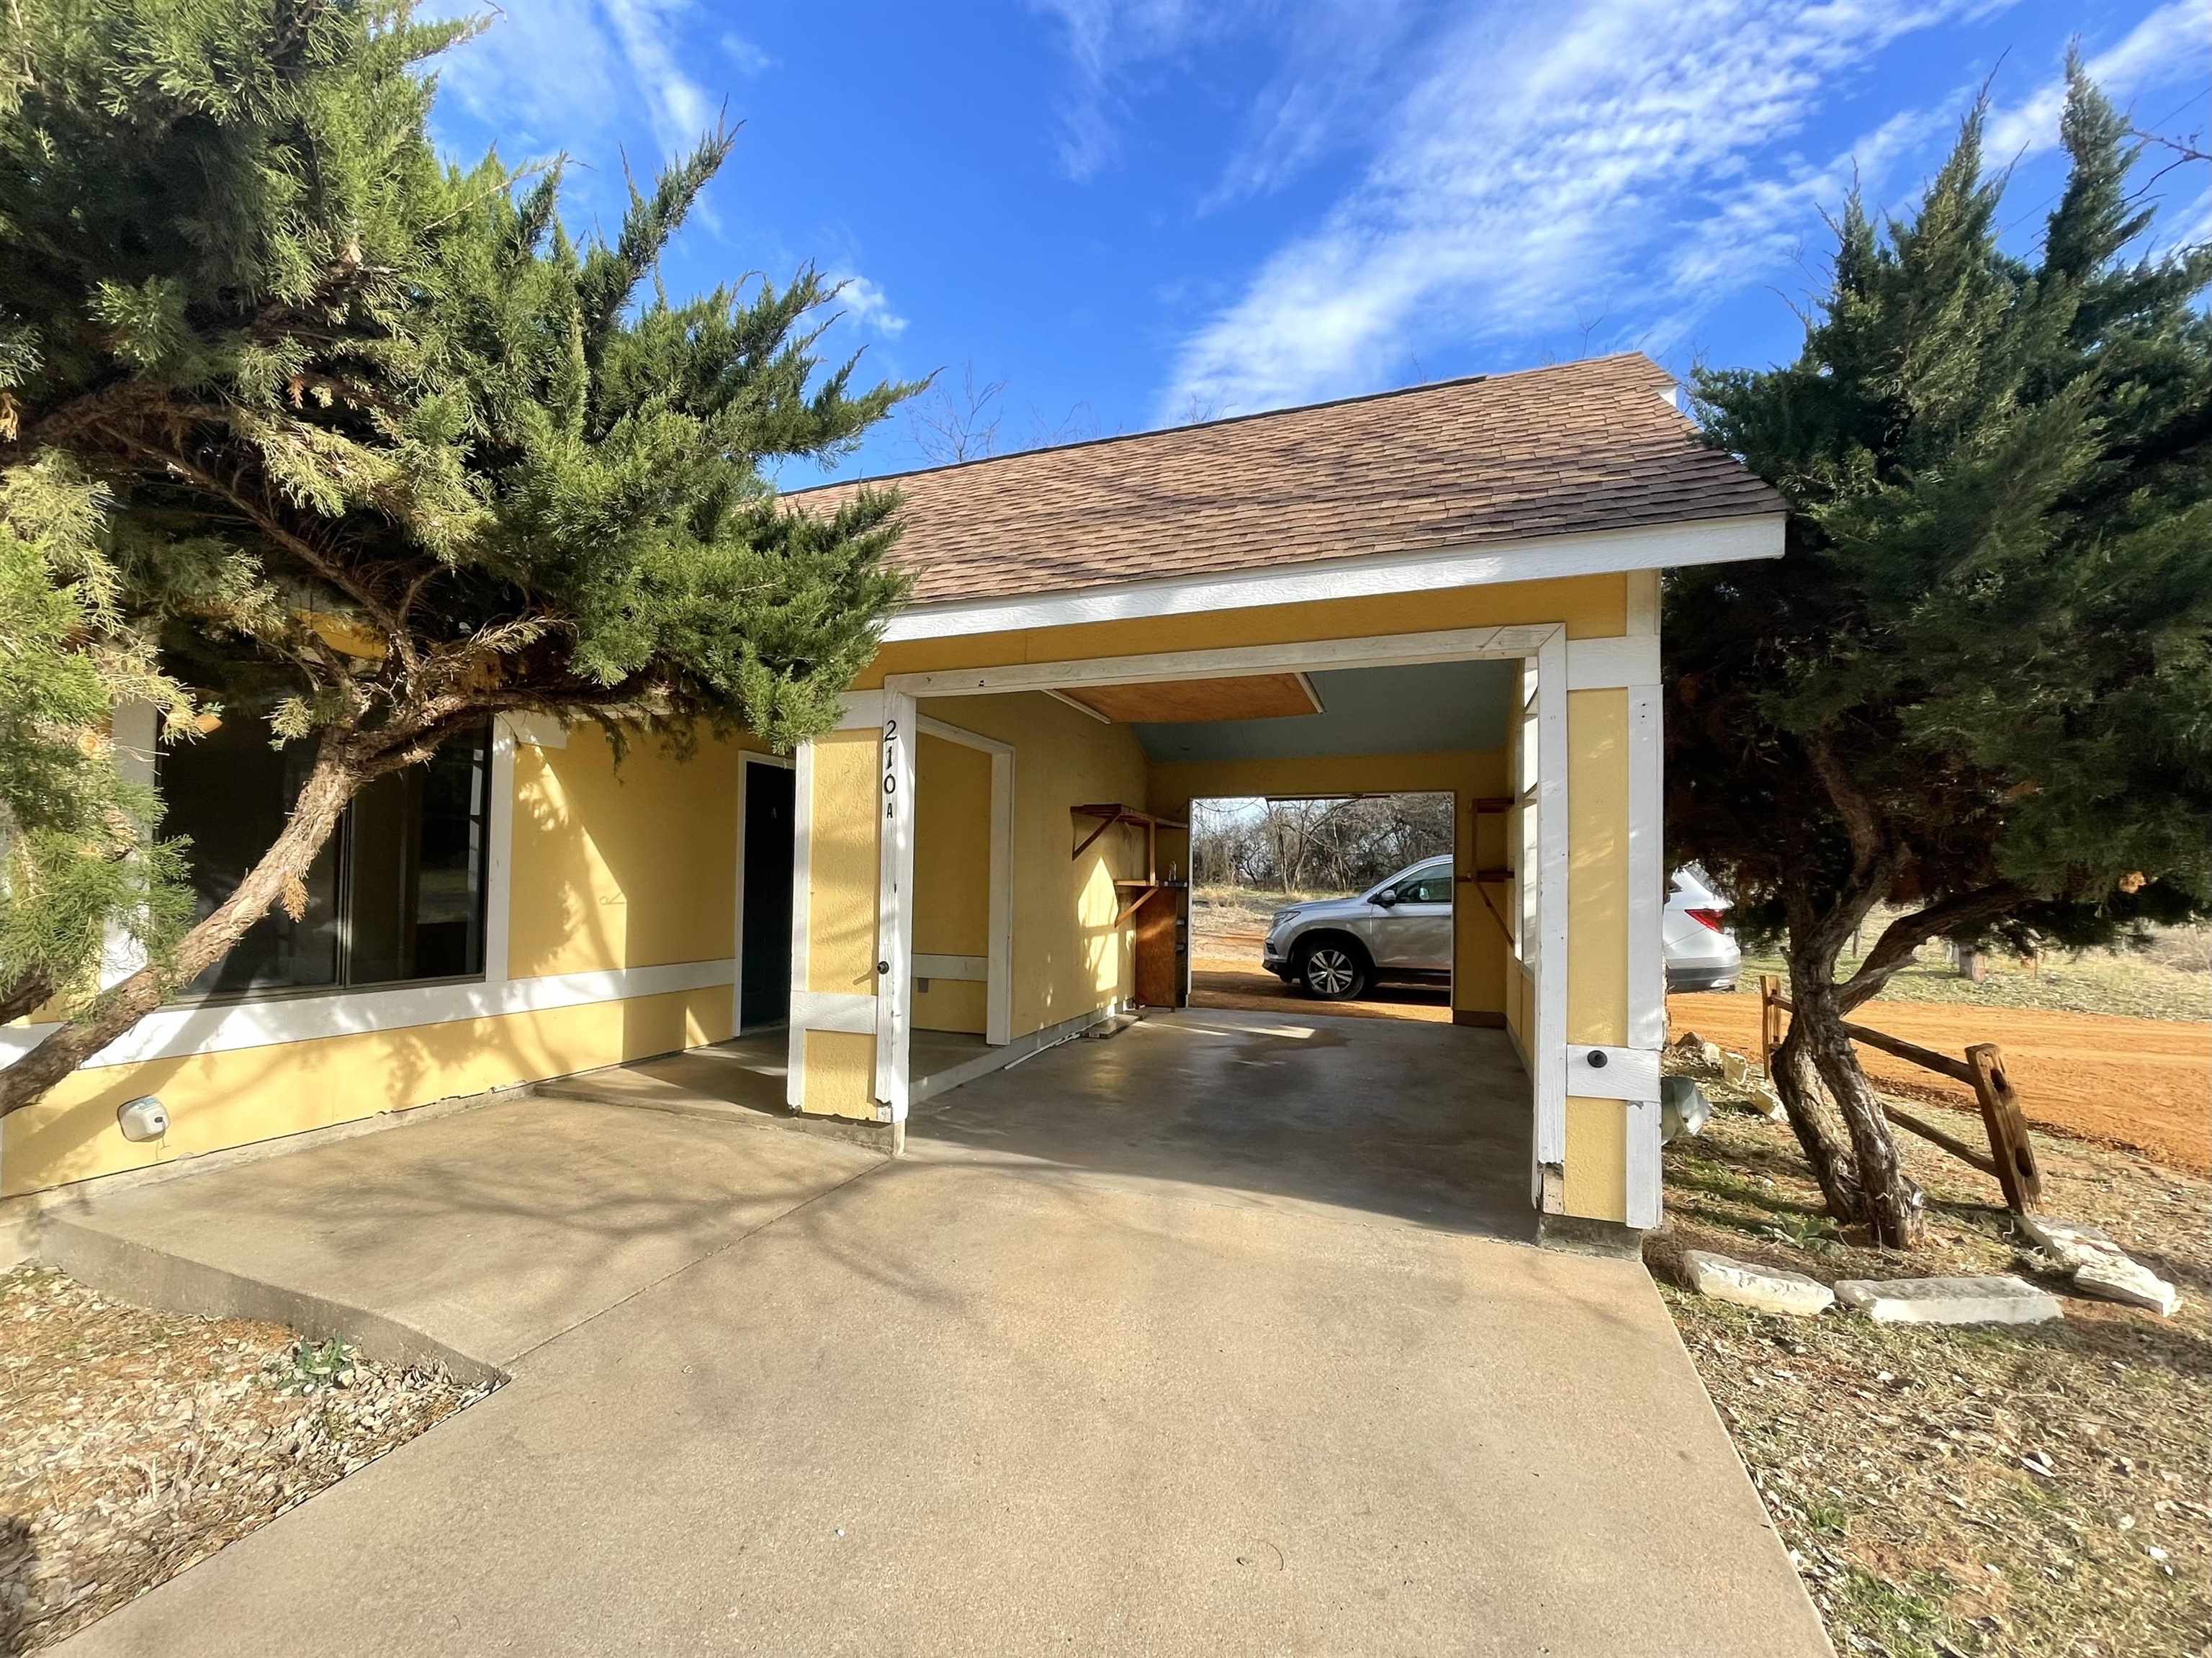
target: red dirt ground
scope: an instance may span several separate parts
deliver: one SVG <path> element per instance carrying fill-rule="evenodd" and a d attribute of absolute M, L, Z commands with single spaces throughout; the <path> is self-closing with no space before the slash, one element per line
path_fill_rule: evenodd
<path fill-rule="evenodd" d="M 2203 1174 L 2212 1167 L 2212 1024 L 2070 1012 L 1880 1001 L 1859 1010 L 1856 1022 L 1941 1051 L 1960 1054 L 1970 1043 L 1999 1043 L 2025 1114 L 2036 1127 L 2137 1151 L 2174 1167 Z M 1669 1030 L 1677 1037 L 1687 1031 L 1757 1059 L 1759 1002 L 1751 994 L 1705 993 L 1670 997 Z M 1975 1109 L 1969 1090 L 1862 1045 L 1858 1051 L 1867 1072 L 1885 1090 L 1968 1111 Z"/>

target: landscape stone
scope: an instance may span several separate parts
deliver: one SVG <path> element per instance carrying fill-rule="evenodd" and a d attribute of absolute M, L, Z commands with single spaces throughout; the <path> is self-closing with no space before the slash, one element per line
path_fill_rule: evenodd
<path fill-rule="evenodd" d="M 1827 1287 L 1802 1274 L 1743 1263 L 1712 1252 L 1686 1249 L 1680 1259 L 1687 1286 L 1712 1298 L 1765 1311 L 1798 1316 L 1815 1316 L 1834 1303 L 1835 1296 Z"/>
<path fill-rule="evenodd" d="M 1748 1086 L 1755 1073 L 1748 1060 L 1741 1054 L 1729 1051 L 1724 1054 L 1723 1060 L 1723 1079 L 1732 1086 Z"/>
<path fill-rule="evenodd" d="M 2116 1240 L 2096 1227 L 2033 1214 L 2020 1216 L 2017 1224 L 2035 1245 L 2052 1260 L 2069 1270 L 2098 1260 L 2128 1259 Z"/>
<path fill-rule="evenodd" d="M 2181 1300 L 2176 1287 L 2125 1254 L 2116 1254 L 2086 1260 L 2075 1268 L 2072 1277 L 2073 1288 L 2087 1296 L 2151 1309 L 2166 1317 L 2171 1317 Z"/>
<path fill-rule="evenodd" d="M 2059 1302 L 2051 1294 L 2013 1276 L 1979 1276 L 1870 1280 L 1841 1279 L 1833 1287 L 1838 1302 L 1880 1322 L 1945 1324 L 2024 1324 L 2046 1321 L 2063 1316 Z"/>

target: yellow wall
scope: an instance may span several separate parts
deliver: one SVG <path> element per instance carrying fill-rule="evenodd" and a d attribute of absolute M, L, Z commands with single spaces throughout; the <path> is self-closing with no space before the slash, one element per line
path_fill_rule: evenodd
<path fill-rule="evenodd" d="M 986 956 L 988 949 L 992 757 L 989 752 L 924 732 L 917 744 L 914 894 L 915 909 L 913 948 L 916 955 Z M 986 1030 L 987 987 L 982 981 L 938 978 L 917 981 L 912 1004 L 915 1029 L 981 1034 Z"/>
<path fill-rule="evenodd" d="M 1620 689 L 1575 691 L 1568 696 L 1569 928 L 1566 1039 L 1570 1043 L 1624 1045 L 1627 1038 L 1628 830 L 1627 693 Z M 1618 1221 L 1626 1219 L 1626 1105 L 1618 1101 L 1569 1097 L 1563 1199 L 1569 1214 Z"/>
<path fill-rule="evenodd" d="M 873 994 L 876 989 L 877 893 L 879 877 L 879 735 L 872 730 L 836 732 L 817 740 L 813 747 L 808 928 L 807 990 L 823 993 Z"/>
<path fill-rule="evenodd" d="M 1186 823 L 1193 799 L 1302 794 L 1316 795 L 1395 793 L 1451 793 L 1455 801 L 1455 868 L 1462 874 L 1507 862 L 1504 817 L 1475 817 L 1473 801 L 1505 793 L 1508 759 L 1504 750 L 1467 750 L 1409 754 L 1158 763 L 1151 770 L 1152 810 Z M 1462 883 L 1455 894 L 1454 1011 L 1481 1021 L 1503 1017 L 1508 941 L 1470 884 Z M 1188 870 L 1187 837 L 1176 836 L 1174 854 Z M 1505 908 L 1503 887 L 1493 889 L 1492 902 Z"/>
<path fill-rule="evenodd" d="M 1626 628 L 1626 577 L 1612 574 L 1198 613 L 1190 615 L 889 644 L 856 682 L 856 687 L 876 688 L 889 673 L 989 666 L 1494 626 L 1563 623 L 1572 638 L 1620 635 Z"/>
<path fill-rule="evenodd" d="M 732 1008 L 727 987 L 368 1034 L 338 1036 L 78 1072 L 41 1100 L 6 1119 L 1 1197 L 300 1133 L 444 1099 L 621 1062 L 728 1037 Z M 157 1093 L 171 1114 L 171 1132 L 160 1142 L 126 1143 L 116 1127 L 116 1108 L 132 1096 Z"/>
<path fill-rule="evenodd" d="M 607 740 L 596 727 L 572 730 L 565 749 L 517 748 L 509 971 L 516 978 L 726 958 L 733 954 L 738 753 L 756 743 L 704 738 L 690 761 L 678 761 L 649 738 L 633 743 L 617 770 Z"/>
<path fill-rule="evenodd" d="M 1133 930 L 1114 926 L 1120 902 L 1113 881 L 1142 873 L 1142 835 L 1127 827 L 1109 829 L 1077 861 L 1070 853 L 1096 823 L 1071 817 L 1071 805 L 1115 801 L 1137 805 L 1147 799 L 1147 761 L 1127 726 L 1103 725 L 1042 694 L 1026 693 L 928 700 L 921 711 L 945 722 L 1010 744 L 1016 750 L 1011 903 L 1013 937 L 1011 1035 L 1016 1037 L 1091 1011 L 1131 993 Z"/>
<path fill-rule="evenodd" d="M 280 1137 L 459 1096 L 637 1059 L 730 1035 L 731 990 L 720 986 L 682 993 L 85 1070 L 0 1125 L 0 1197 Z M 617 772 L 604 737 L 580 726 L 559 750 L 520 745 L 516 755 L 508 939 L 510 976 L 520 978 L 729 958 L 734 949 L 737 754 L 750 743 L 703 738 L 690 761 L 676 761 L 650 738 L 634 744 Z M 161 1142 L 127 1143 L 116 1127 L 115 1107 L 142 1094 L 158 1094 L 170 1114 L 171 1131 Z"/>

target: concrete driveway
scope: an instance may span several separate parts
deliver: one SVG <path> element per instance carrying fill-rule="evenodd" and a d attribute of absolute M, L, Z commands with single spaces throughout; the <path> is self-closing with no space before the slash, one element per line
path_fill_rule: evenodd
<path fill-rule="evenodd" d="M 388 1288 L 395 1321 L 432 1303 L 446 1343 L 473 1339 L 447 1259 L 457 1239 L 475 1253 L 475 1294 L 495 1301 L 509 1243 L 529 1241 L 575 1265 L 531 1278 L 530 1319 L 483 1314 L 514 1379 L 489 1398 L 76 1637 L 69 1653 L 188 1654 L 335 1646 L 356 1654 L 1089 1651 L 1820 1655 L 1828 1647 L 1642 1267 L 1489 1237 L 1440 1176 L 1408 1196 L 1388 1169 L 1472 1155 L 1456 1139 L 1422 1151 L 1417 1120 L 1374 1128 L 1370 1068 L 1440 1066 L 1472 1032 L 1318 1020 L 1336 1041 L 1266 1034 L 1265 1015 L 1152 1021 L 1106 1043 L 1074 1042 L 951 1096 L 896 1164 L 791 1132 L 700 1124 L 616 1107 L 523 1101 L 283 1159 L 289 1218 L 252 1218 L 262 1272 Z M 452 1172 L 437 1224 L 289 1248 L 284 1231 L 313 1225 L 316 1164 L 336 1188 L 363 1179 L 362 1157 L 435 1160 Z M 1253 1124 L 1243 1094 L 1206 1108 L 1191 1085 L 1230 1067 L 1274 1070 L 1268 1043 L 1299 1044 L 1297 1073 L 1317 1084 L 1287 1133 Z M 665 1208 L 611 1248 L 587 1197 L 557 1175 L 649 1164 L 648 1143 L 667 1159 Z M 144 1190 L 96 1220 L 125 1250 L 198 1180 Z M 471 1171 L 451 1135 L 504 1146 L 501 1171 Z M 1149 1099 L 1162 1132 L 1147 1139 L 1129 1102 Z M 437 1294 L 408 1300 L 410 1258 Z M 1430 1052 L 1364 1045 L 1461 1041 Z"/>

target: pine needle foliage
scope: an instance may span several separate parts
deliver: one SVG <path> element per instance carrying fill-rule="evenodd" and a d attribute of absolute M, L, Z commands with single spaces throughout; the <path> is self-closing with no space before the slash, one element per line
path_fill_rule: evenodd
<path fill-rule="evenodd" d="M 562 167 L 443 161 L 428 137 L 434 57 L 480 25 L 419 18 L 407 0 L 15 0 L 0 27 L 0 467 L 82 479 L 104 509 L 96 535 L 116 617 L 205 702 L 269 719 L 272 740 L 313 744 L 316 768 L 272 859 L 302 868 L 353 791 L 498 713 L 600 721 L 619 738 L 649 731 L 681 747 L 702 731 L 745 727 L 781 750 L 828 726 L 902 589 L 886 557 L 896 531 L 895 495 L 868 491 L 828 516 L 787 507 L 766 479 L 775 463 L 836 459 L 913 387 L 854 385 L 856 362 L 817 358 L 837 290 L 812 270 L 676 300 L 659 282 L 659 260 L 734 143 L 721 129 L 648 184 L 633 183 L 615 234 L 574 238 L 562 216 Z M 126 1023 L 223 950 L 268 905 L 252 874 L 235 903 L 194 928 L 126 994 L 108 992 L 87 1025 Z M 0 1077 L 0 1108 L 82 1042 L 86 1033 Z"/>
<path fill-rule="evenodd" d="M 1774 370 L 1700 373 L 1693 387 L 1705 433 L 1778 485 L 1793 507 L 1784 559 L 1680 573 L 1668 586 L 1669 832 L 1675 857 L 1699 860 L 1739 897 L 1747 926 L 1784 937 L 1797 1012 L 1778 1081 L 1833 1206 L 1894 1244 L 1910 1235 L 1916 1206 L 1838 1021 L 1880 991 L 1927 939 L 2081 945 L 2212 911 L 2212 328 L 2205 312 L 2212 248 L 2141 256 L 2154 210 L 2130 192 L 2135 149 L 2125 123 L 2075 61 L 2061 130 L 2070 174 L 2033 260 L 2009 256 L 1998 244 L 2005 179 L 1986 173 L 1978 106 L 1912 214 L 1878 224 L 1855 195 L 1837 222 L 1832 276 L 1796 361 Z M 1905 906 L 1850 979 L 1838 979 L 1838 953 L 1877 902 Z M 1838 1140 L 1820 1102 L 1814 1072 L 1849 1130 Z"/>

